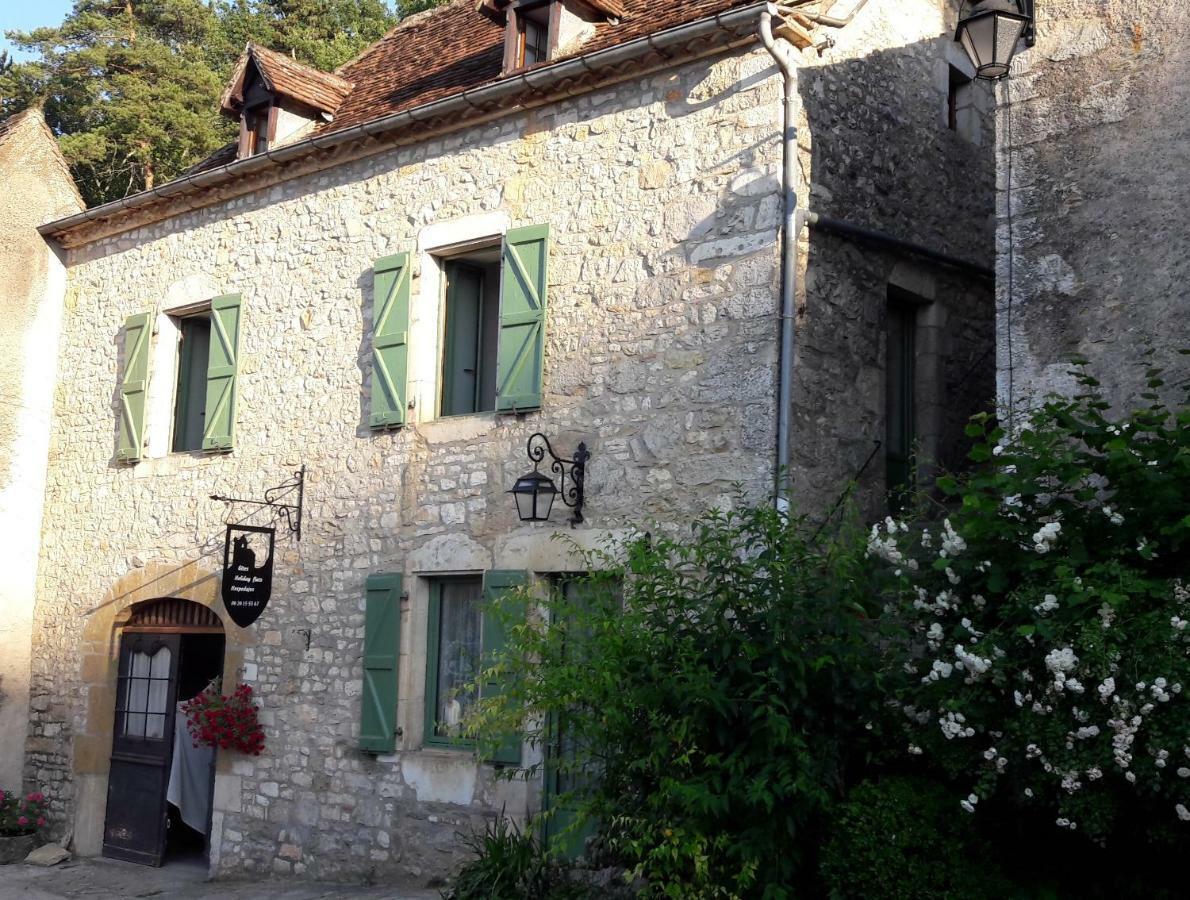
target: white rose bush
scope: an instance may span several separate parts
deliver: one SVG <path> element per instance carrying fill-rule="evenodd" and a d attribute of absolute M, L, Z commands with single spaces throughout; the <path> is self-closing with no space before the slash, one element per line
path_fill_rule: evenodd
<path fill-rule="evenodd" d="M 866 552 L 886 567 L 890 581 L 888 615 L 905 623 L 903 637 L 888 648 L 903 680 L 888 704 L 903 731 L 903 754 L 944 773 L 955 788 L 955 813 L 975 817 L 991 803 L 1010 815 L 1047 817 L 1054 827 L 1103 845 L 1140 822 L 1150 840 L 1190 846 L 1190 500 L 1190 411 L 1171 412 L 1157 401 L 1160 372 L 1150 371 L 1150 406 L 1115 420 L 1093 393 L 1044 405 L 1016 435 L 1008 436 L 988 417 L 978 417 L 968 428 L 978 469 L 960 479 L 942 478 L 937 485 L 952 501 L 926 523 L 889 519 L 872 527 Z"/>

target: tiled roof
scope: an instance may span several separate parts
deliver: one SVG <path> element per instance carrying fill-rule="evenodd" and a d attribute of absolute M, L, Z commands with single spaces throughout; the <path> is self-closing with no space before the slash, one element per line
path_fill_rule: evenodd
<path fill-rule="evenodd" d="M 596 11 L 614 18 L 622 18 L 625 14 L 625 0 L 580 0 Z M 476 8 L 487 15 L 502 15 L 505 8 L 512 4 L 513 0 L 476 0 Z"/>
<path fill-rule="evenodd" d="M 319 128 L 323 133 L 353 126 L 499 80 L 502 72 L 504 28 L 476 11 L 476 0 L 458 0 L 405 20 L 357 58 L 337 71 L 356 85 L 336 114 L 335 121 Z M 573 56 L 606 48 L 753 2 L 755 0 L 614 0 L 624 11 L 618 23 L 599 23 L 593 36 L 567 54 Z"/>
<path fill-rule="evenodd" d="M 294 99 L 320 111 L 333 114 L 352 90 L 352 82 L 336 74 L 324 72 L 298 62 L 293 58 L 250 42 L 237 62 L 231 81 L 221 98 L 220 109 L 226 114 L 238 116 L 238 101 L 242 100 L 243 82 L 249 61 L 253 62 L 265 83 L 266 87 L 280 95 Z"/>

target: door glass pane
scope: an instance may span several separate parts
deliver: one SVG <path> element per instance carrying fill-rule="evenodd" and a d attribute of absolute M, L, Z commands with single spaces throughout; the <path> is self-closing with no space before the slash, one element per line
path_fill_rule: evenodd
<path fill-rule="evenodd" d="M 169 697 L 169 685 L 172 654 L 168 647 L 161 647 L 151 655 L 142 651 L 133 652 L 129 661 L 123 720 L 123 732 L 125 736 L 159 740 L 164 737 L 166 716 Z"/>
<path fill-rule="evenodd" d="M 440 587 L 439 620 L 439 645 L 437 649 L 437 695 L 435 699 L 435 737 L 460 737 L 462 722 L 478 698 L 474 689 L 462 690 L 463 686 L 473 681 L 478 673 L 481 650 L 481 609 L 482 584 L 480 579 L 443 582 Z"/>

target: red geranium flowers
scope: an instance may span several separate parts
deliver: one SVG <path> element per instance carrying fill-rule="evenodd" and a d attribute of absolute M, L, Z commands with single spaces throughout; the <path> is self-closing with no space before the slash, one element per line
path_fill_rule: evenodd
<path fill-rule="evenodd" d="M 205 691 L 193 699 L 183 704 L 182 709 L 187 718 L 187 725 L 195 746 L 204 745 L 226 749 L 232 749 L 251 755 L 259 756 L 265 748 L 265 738 L 263 729 L 258 720 L 258 708 L 254 700 L 251 686 L 241 683 L 231 695 L 220 695 L 211 690 Z"/>

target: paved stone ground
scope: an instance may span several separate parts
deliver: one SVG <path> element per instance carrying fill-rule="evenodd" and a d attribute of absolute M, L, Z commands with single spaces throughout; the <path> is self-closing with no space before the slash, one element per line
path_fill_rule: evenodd
<path fill-rule="evenodd" d="M 0 867 L 0 900 L 73 900 L 77 898 L 130 898 L 160 898 L 164 900 L 313 900 L 428 900 L 440 897 L 439 892 L 426 890 L 407 891 L 375 886 L 279 881 L 207 881 L 205 866 L 178 863 L 157 869 L 105 859 L 71 860 L 49 869 L 20 864 Z"/>

